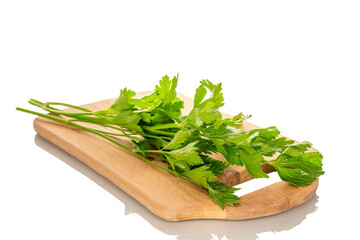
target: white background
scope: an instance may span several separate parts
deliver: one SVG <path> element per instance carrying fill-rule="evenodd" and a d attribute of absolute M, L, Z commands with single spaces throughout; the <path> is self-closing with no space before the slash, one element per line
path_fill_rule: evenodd
<path fill-rule="evenodd" d="M 317 1 L 113 1 L 4 1 L 0 2 L 0 56 L 1 102 L 0 239 L 257 239 L 323 239 L 331 237 L 353 239 L 358 233 L 359 196 L 358 198 L 359 125 L 360 35 L 360 1 Z M 36 134 L 32 127 L 33 116 L 15 111 L 15 107 L 30 107 L 26 101 L 32 97 L 43 101 L 61 101 L 78 105 L 115 97 L 124 86 L 137 91 L 150 90 L 165 73 L 171 76 L 180 73 L 178 92 L 192 97 L 200 80 L 206 78 L 214 82 L 222 82 L 226 105 L 222 110 L 233 115 L 241 111 L 254 116 L 250 121 L 262 127 L 276 125 L 284 135 L 299 140 L 308 140 L 323 153 L 325 174 L 321 179 L 316 195 L 306 203 L 292 210 L 275 216 L 245 221 L 224 221 L 206 220 L 171 223 L 158 218 L 121 190 L 71 156 L 51 144 Z"/>

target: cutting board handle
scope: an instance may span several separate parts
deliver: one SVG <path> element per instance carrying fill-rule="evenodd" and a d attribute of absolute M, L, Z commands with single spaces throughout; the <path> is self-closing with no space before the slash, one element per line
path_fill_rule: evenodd
<path fill-rule="evenodd" d="M 318 180 L 307 186 L 297 187 L 285 182 L 281 181 L 268 186 L 243 196 L 241 198 L 243 202 L 231 207 L 232 206 L 226 207 L 227 214 L 226 219 L 230 220 L 234 220 L 249 219 L 249 215 L 251 218 L 255 218 L 273 215 L 290 209 L 299 205 L 305 202 L 312 197 L 316 190 L 318 186 Z"/>

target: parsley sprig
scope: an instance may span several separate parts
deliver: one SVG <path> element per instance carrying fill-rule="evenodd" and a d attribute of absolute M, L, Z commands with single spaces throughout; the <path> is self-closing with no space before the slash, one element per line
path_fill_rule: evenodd
<path fill-rule="evenodd" d="M 275 168 L 281 179 L 297 186 L 303 186 L 311 183 L 324 173 L 322 169 L 322 155 L 317 152 L 307 152 L 312 145 L 308 142 L 297 143 L 284 137 L 279 137 L 280 132 L 275 126 L 261 129 L 243 130 L 238 128 L 249 116 L 241 113 L 231 118 L 223 118 L 218 109 L 224 105 L 221 83 L 214 84 L 208 80 L 202 80 L 196 91 L 192 111 L 187 115 L 183 115 L 181 111 L 185 103 L 177 97 L 176 91 L 178 75 L 171 79 L 165 75 L 159 82 L 152 94 L 139 99 L 135 98 L 135 92 L 126 88 L 122 89 L 119 96 L 108 109 L 93 111 L 86 108 L 58 102 L 49 102 L 43 103 L 32 98 L 29 103 L 42 109 L 51 114 L 46 114 L 17 107 L 18 110 L 66 124 L 95 134 L 134 154 L 150 164 L 207 190 L 211 199 L 223 209 L 227 205 L 232 206 L 241 201 L 234 193 L 239 189 L 225 184 L 217 180 L 217 176 L 231 165 L 242 165 L 255 178 L 266 178 L 270 177 L 262 170 L 261 164 L 267 164 Z M 114 136 L 126 137 L 131 141 L 133 148 L 124 145 L 117 141 Z M 219 153 L 223 155 L 227 161 L 220 161 L 211 156 Z M 89 123 L 105 127 L 100 130 L 80 123 Z M 59 110 L 56 106 L 72 108 L 78 111 L 69 111 Z M 160 166 L 154 159 L 168 163 L 168 167 Z M 267 157 L 276 157 L 275 160 L 269 161 Z"/>

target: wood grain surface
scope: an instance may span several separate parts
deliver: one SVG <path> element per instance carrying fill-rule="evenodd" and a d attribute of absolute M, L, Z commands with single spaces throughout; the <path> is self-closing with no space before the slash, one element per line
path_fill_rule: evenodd
<path fill-rule="evenodd" d="M 159 217 L 171 221 L 178 221 L 194 219 L 214 219 L 237 220 L 256 218 L 276 214 L 290 209 L 308 200 L 316 192 L 318 181 L 303 187 L 296 187 L 282 181 L 250 193 L 241 197 L 242 202 L 232 207 L 227 205 L 224 211 L 208 197 L 207 191 L 147 163 L 110 142 L 94 134 L 43 118 L 39 117 L 34 120 L 34 127 L 38 134 L 80 160 L 112 182 L 130 195 Z M 218 176 L 220 180 L 230 185 L 235 185 L 252 179 L 243 166 L 230 166 L 225 172 Z M 113 103 L 114 98 L 85 105 L 84 107 L 94 110 L 105 109 Z M 185 103 L 184 113 L 188 113 L 192 106 L 192 100 L 180 94 L 178 95 Z M 242 128 L 247 129 L 257 128 L 257 126 L 245 121 Z M 116 138 L 127 146 L 131 147 L 130 143 L 126 138 Z M 264 164 L 263 169 L 268 173 L 275 170 Z M 140 97 L 150 93 L 149 92 L 143 92 L 136 95 Z"/>

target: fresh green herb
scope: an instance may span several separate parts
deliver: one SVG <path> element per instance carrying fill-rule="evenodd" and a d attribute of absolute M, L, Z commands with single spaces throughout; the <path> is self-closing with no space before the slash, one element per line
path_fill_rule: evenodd
<path fill-rule="evenodd" d="M 17 107 L 18 110 L 46 118 L 88 131 L 102 137 L 137 156 L 148 163 L 207 190 L 210 198 L 223 209 L 227 205 L 232 206 L 241 201 L 234 193 L 239 189 L 227 185 L 216 180 L 218 175 L 231 165 L 242 165 L 255 178 L 266 178 L 270 177 L 261 169 L 261 164 L 268 164 L 275 168 L 281 179 L 297 186 L 303 186 L 311 183 L 324 173 L 322 169 L 322 155 L 317 152 L 307 152 L 312 145 L 308 142 L 296 143 L 283 137 L 279 137 L 280 132 L 275 126 L 261 129 L 243 130 L 237 128 L 242 122 L 250 117 L 241 113 L 232 118 L 223 119 L 219 109 L 224 103 L 221 83 L 214 84 L 208 80 L 201 81 L 194 97 L 193 109 L 187 116 L 183 115 L 181 111 L 185 103 L 177 97 L 176 91 L 178 75 L 171 80 L 168 76 L 164 76 L 156 87 L 153 93 L 139 99 L 134 98 L 136 93 L 126 88 L 120 90 L 120 95 L 109 109 L 94 111 L 65 103 L 49 102 L 43 103 L 33 99 L 28 102 L 52 114 L 45 114 Z M 135 148 L 130 148 L 115 140 L 110 136 L 123 136 L 128 138 Z M 108 131 L 103 131 L 77 124 L 83 122 L 108 127 Z M 164 162 L 168 163 L 168 168 L 158 165 L 150 159 L 157 158 Z M 225 162 L 214 159 L 210 155 L 220 153 L 226 158 Z M 63 111 L 54 106 L 70 107 L 79 111 L 76 112 Z M 269 161 L 263 157 L 271 157 L 278 154 L 275 160 Z"/>

